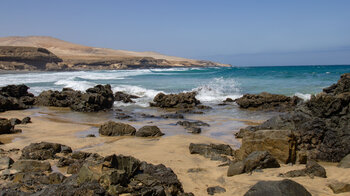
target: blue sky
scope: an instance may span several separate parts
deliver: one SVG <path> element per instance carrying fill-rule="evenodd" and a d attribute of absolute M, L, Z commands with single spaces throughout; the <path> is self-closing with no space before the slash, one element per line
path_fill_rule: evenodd
<path fill-rule="evenodd" d="M 123 0 L 75 1 L 62 0 L 58 1 L 36 0 L 2 0 L 0 7 L 0 36 L 29 35 L 45 35 L 84 45 L 138 51 L 155 51 L 170 55 L 192 58 L 213 60 L 234 65 L 294 65 L 317 64 L 350 64 L 350 0 L 295 0 L 291 1 L 275 0 L 244 0 L 240 1 L 186 0 Z"/>

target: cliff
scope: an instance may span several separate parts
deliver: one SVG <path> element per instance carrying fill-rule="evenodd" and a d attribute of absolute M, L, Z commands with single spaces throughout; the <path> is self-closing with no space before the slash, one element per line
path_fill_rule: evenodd
<path fill-rule="evenodd" d="M 75 44 L 54 38 L 41 36 L 31 36 L 27 37 L 8 37 L 0 38 L 0 45 L 2 49 L 0 53 L 0 69 L 4 69 L 15 70 L 19 69 L 32 70 L 84 70 L 107 69 L 123 69 L 146 68 L 184 67 L 189 67 L 194 66 L 198 67 L 205 66 L 229 66 L 231 65 L 217 63 L 209 61 L 196 60 L 164 55 L 153 52 L 138 52 L 91 47 Z"/>

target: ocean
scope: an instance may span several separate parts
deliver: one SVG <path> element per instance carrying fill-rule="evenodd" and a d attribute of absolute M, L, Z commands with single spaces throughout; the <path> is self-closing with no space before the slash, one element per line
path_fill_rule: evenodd
<path fill-rule="evenodd" d="M 8 74 L 0 74 L 0 86 L 12 84 L 25 84 L 30 87 L 29 91 L 37 95 L 44 90 L 60 90 L 65 87 L 83 91 L 97 84 L 110 84 L 114 92 L 121 91 L 142 97 L 139 99 L 135 99 L 136 103 L 127 103 L 115 102 L 115 108 L 119 108 L 125 111 L 135 113 L 145 113 L 157 115 L 165 112 L 149 108 L 149 103 L 158 92 L 174 93 L 193 91 L 198 91 L 197 98 L 204 104 L 214 108 L 203 115 L 187 115 L 186 119 L 202 120 L 210 124 L 211 128 L 203 128 L 202 135 L 217 138 L 236 146 L 240 144 L 234 138 L 231 134 L 252 123 L 260 122 L 277 114 L 273 112 L 249 111 L 239 109 L 237 105 L 218 106 L 227 97 L 234 99 L 248 93 L 254 93 L 267 92 L 291 96 L 296 95 L 306 100 L 313 94 L 319 93 L 324 88 L 336 83 L 342 73 L 350 72 L 350 66 L 329 66 L 286 66 L 266 67 L 198 68 L 141 69 L 135 70 L 89 71 L 53 72 L 39 72 Z M 81 122 L 99 122 L 109 119 L 115 119 L 115 113 L 109 113 L 108 115 L 90 116 L 83 114 L 63 112 L 59 110 L 54 115 Z M 156 125 L 165 130 L 166 135 L 185 134 L 185 131 L 179 133 L 175 120 L 158 120 Z M 137 123 L 132 123 L 137 127 L 155 120 L 149 119 L 137 119 Z M 97 133 L 97 128 L 88 132 Z"/>

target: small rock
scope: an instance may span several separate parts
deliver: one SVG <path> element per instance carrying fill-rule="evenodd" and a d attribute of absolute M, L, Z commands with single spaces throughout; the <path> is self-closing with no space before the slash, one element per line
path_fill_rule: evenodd
<path fill-rule="evenodd" d="M 324 178 L 328 177 L 326 175 L 326 170 L 320 165 L 315 161 L 313 160 L 308 160 L 305 169 L 297 170 L 293 170 L 288 172 L 284 174 L 283 175 L 283 176 L 287 177 L 291 177 L 308 176 L 313 177 L 315 176 Z"/>
<path fill-rule="evenodd" d="M 338 167 L 345 168 L 350 168 L 350 154 L 349 154 L 346 156 L 339 162 Z"/>
<path fill-rule="evenodd" d="M 241 174 L 245 172 L 245 166 L 243 161 L 240 161 L 233 163 L 229 165 L 229 168 L 227 174 L 228 177 Z"/>
<path fill-rule="evenodd" d="M 229 160 L 228 156 L 232 156 L 233 152 L 232 148 L 228 145 L 224 144 L 197 144 L 191 143 L 189 147 L 190 153 L 193 154 L 199 154 L 207 158 L 209 158 L 212 160 L 228 161 Z"/>
<path fill-rule="evenodd" d="M 16 118 L 11 118 L 10 121 L 12 126 L 14 126 L 18 124 L 21 124 L 22 122 L 22 121 Z"/>
<path fill-rule="evenodd" d="M 93 134 L 89 134 L 85 137 L 97 137 Z"/>
<path fill-rule="evenodd" d="M 136 129 L 130 125 L 122 123 L 117 123 L 112 121 L 108 121 L 110 122 L 105 123 L 99 128 L 99 132 L 101 135 L 110 136 L 120 136 L 129 135 L 127 136 L 135 135 L 136 131 Z"/>
<path fill-rule="evenodd" d="M 144 126 L 138 130 L 135 135 L 137 137 L 158 137 L 164 135 L 157 126 Z"/>
<path fill-rule="evenodd" d="M 30 117 L 26 117 L 22 119 L 21 124 L 33 123 L 31 121 L 31 118 Z"/>
<path fill-rule="evenodd" d="M 196 173 L 206 171 L 204 168 L 191 168 L 186 171 L 189 173 Z"/>
<path fill-rule="evenodd" d="M 337 194 L 346 192 L 350 192 L 350 184 L 348 184 L 340 182 L 334 182 L 328 185 L 331 189 L 332 189 L 333 193 Z"/>
<path fill-rule="evenodd" d="M 213 186 L 215 187 L 209 187 L 208 186 L 207 191 L 209 195 L 214 195 L 216 193 L 222 193 L 226 192 L 226 189 L 222 187 L 218 186 Z"/>
<path fill-rule="evenodd" d="M 184 128 L 186 129 L 188 133 L 197 134 L 201 133 L 201 128 L 197 127 L 186 127 L 188 128 Z"/>
<path fill-rule="evenodd" d="M 167 118 L 178 119 L 182 119 L 185 117 L 181 114 L 174 113 L 172 114 L 166 114 L 159 116 L 162 118 L 169 119 Z"/>

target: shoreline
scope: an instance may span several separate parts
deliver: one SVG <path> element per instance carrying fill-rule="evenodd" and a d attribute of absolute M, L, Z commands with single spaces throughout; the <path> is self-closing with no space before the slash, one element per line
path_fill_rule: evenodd
<path fill-rule="evenodd" d="M 20 111 L 13 110 L 1 113 L 1 117 L 9 118 L 14 117 L 21 118 L 27 116 L 32 116 L 32 123 L 18 126 L 24 131 L 19 134 L 22 138 L 1 146 L 3 149 L 19 148 L 21 149 L 31 143 L 44 141 L 64 144 L 70 146 L 75 150 L 81 150 L 89 152 L 98 153 L 102 155 L 119 154 L 128 155 L 155 164 L 163 164 L 173 170 L 183 185 L 185 192 L 192 192 L 196 195 L 207 195 L 206 189 L 210 186 L 220 186 L 225 188 L 226 192 L 219 195 L 242 195 L 253 185 L 258 181 L 263 180 L 282 180 L 283 178 L 277 177 L 279 173 L 283 173 L 291 170 L 304 168 L 304 165 L 286 165 L 282 164 L 281 168 L 271 169 L 264 169 L 263 172 L 254 172 L 251 174 L 243 174 L 231 177 L 226 177 L 227 166 L 219 167 L 220 162 L 211 160 L 198 155 L 193 155 L 189 153 L 188 147 L 190 143 L 223 143 L 225 142 L 200 135 L 178 135 L 156 138 L 138 138 L 127 136 L 106 137 L 104 136 L 94 138 L 78 137 L 77 133 L 87 131 L 91 126 L 71 122 L 49 121 L 43 116 L 35 116 L 33 111 L 28 110 Z M 327 169 L 328 178 L 317 178 L 304 177 L 292 178 L 297 182 L 303 185 L 311 194 L 323 196 L 328 195 L 333 195 L 332 191 L 326 188 L 327 184 L 334 180 L 340 180 L 344 182 L 350 183 L 350 179 L 345 176 L 350 176 L 350 170 L 336 167 L 333 163 L 320 163 Z M 192 168 L 201 168 L 205 170 L 193 173 L 187 171 Z M 336 195 L 347 195 L 345 193 Z"/>

